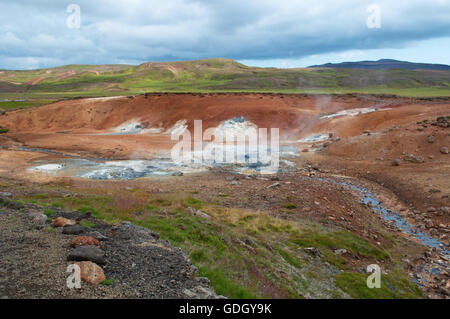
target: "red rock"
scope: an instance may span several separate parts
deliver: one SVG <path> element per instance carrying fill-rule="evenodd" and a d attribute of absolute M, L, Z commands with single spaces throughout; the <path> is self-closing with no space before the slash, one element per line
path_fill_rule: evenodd
<path fill-rule="evenodd" d="M 74 225 L 77 223 L 73 220 L 68 219 L 61 217 L 57 217 L 52 221 L 52 225 L 55 227 L 64 227 L 66 225 Z"/>
<path fill-rule="evenodd" d="M 79 246 L 100 246 L 100 242 L 96 239 L 92 237 L 88 236 L 78 236 L 73 239 L 71 243 L 71 247 L 75 248 Z"/>
<path fill-rule="evenodd" d="M 80 270 L 81 280 L 84 282 L 89 283 L 94 285 L 98 285 L 99 284 L 106 279 L 103 269 L 101 267 L 94 263 L 89 261 L 84 261 L 86 262 L 78 262 L 74 264 L 80 266 Z"/>

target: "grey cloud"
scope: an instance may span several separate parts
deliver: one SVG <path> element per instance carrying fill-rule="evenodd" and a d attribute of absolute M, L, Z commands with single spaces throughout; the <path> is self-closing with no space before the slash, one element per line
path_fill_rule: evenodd
<path fill-rule="evenodd" d="M 81 0 L 71 0 L 80 5 L 82 12 L 82 26 L 80 30 L 69 29 L 66 25 L 68 3 L 47 0 L 39 1 L 24 0 L 13 2 L 0 2 L 0 68 L 19 68 L 44 67 L 72 63 L 138 63 L 148 61 L 221 57 L 252 60 L 265 59 L 298 58 L 310 55 L 357 49 L 390 48 L 405 46 L 412 41 L 450 36 L 450 1 L 444 0 L 426 1 L 380 1 L 244 0 L 213 1 L 207 0 L 125 1 L 99 0 L 95 1 Z M 370 29 L 366 28 L 367 4 L 378 3 L 382 9 L 382 29 Z"/>

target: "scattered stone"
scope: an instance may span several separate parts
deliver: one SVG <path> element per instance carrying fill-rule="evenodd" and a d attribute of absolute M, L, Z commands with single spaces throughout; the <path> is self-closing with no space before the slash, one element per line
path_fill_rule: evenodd
<path fill-rule="evenodd" d="M 277 183 L 272 184 L 272 185 L 266 187 L 269 188 L 280 187 L 281 185 L 281 184 L 277 182 Z"/>
<path fill-rule="evenodd" d="M 73 239 L 71 243 L 71 247 L 75 248 L 81 246 L 100 246 L 100 242 L 96 239 L 92 237 L 88 236 L 78 236 Z"/>
<path fill-rule="evenodd" d="M 75 225 L 65 225 L 62 232 L 63 234 L 74 235 L 78 235 L 84 233 L 89 229 L 78 224 Z"/>
<path fill-rule="evenodd" d="M 86 233 L 86 236 L 89 236 L 99 241 L 105 241 L 110 240 L 110 238 L 104 235 L 97 231 L 93 231 Z"/>
<path fill-rule="evenodd" d="M 183 176 L 184 175 L 183 172 L 179 171 L 175 172 L 171 175 L 174 176 Z"/>
<path fill-rule="evenodd" d="M 435 137 L 431 135 L 431 137 L 430 135 L 427 139 L 428 143 L 434 143 L 435 139 Z"/>
<path fill-rule="evenodd" d="M 402 159 L 405 161 L 411 162 L 414 163 L 423 163 L 424 161 L 424 159 L 420 156 L 415 156 L 411 154 L 407 155 Z"/>
<path fill-rule="evenodd" d="M 399 166 L 400 165 L 400 161 L 397 159 L 393 159 L 391 162 L 391 166 Z"/>
<path fill-rule="evenodd" d="M 304 251 L 309 254 L 315 256 L 321 257 L 323 256 L 319 249 L 314 247 L 307 247 L 309 248 L 304 248 Z"/>
<path fill-rule="evenodd" d="M 52 221 L 52 225 L 55 227 L 63 227 L 67 225 L 75 225 L 76 223 L 76 221 L 72 220 L 62 217 L 57 217 Z"/>
<path fill-rule="evenodd" d="M 97 285 L 104 281 L 106 278 L 104 274 L 104 272 L 102 268 L 96 264 L 90 261 L 85 261 L 81 262 L 74 263 L 80 267 L 80 271 L 81 279 L 82 281 L 90 284 Z"/>
<path fill-rule="evenodd" d="M 228 184 L 231 185 L 239 185 L 242 183 L 240 182 L 235 180 L 233 181 L 232 181 Z"/>
<path fill-rule="evenodd" d="M 69 254 L 68 258 L 68 261 L 90 261 L 95 263 L 99 265 L 103 265 L 106 264 L 106 259 L 105 261 L 104 253 L 101 249 L 96 246 L 80 246 L 76 248 Z"/>
<path fill-rule="evenodd" d="M 449 148 L 447 147 L 441 147 L 440 150 L 441 153 L 444 154 L 449 154 Z"/>
<path fill-rule="evenodd" d="M 343 255 L 347 253 L 348 251 L 345 249 L 338 249 L 333 252 L 338 255 Z"/>
<path fill-rule="evenodd" d="M 219 298 L 221 299 L 226 297 L 220 296 L 218 296 L 212 291 L 211 290 L 201 286 L 197 286 L 191 289 L 185 289 L 183 292 L 185 296 L 185 298 L 190 299 L 215 299 Z"/>
<path fill-rule="evenodd" d="M 0 192 L 0 197 L 12 198 L 13 195 L 11 194 L 13 193 L 5 192 Z"/>
<path fill-rule="evenodd" d="M 40 229 L 44 228 L 45 224 L 47 220 L 47 216 L 44 214 L 42 214 L 37 212 L 35 213 L 31 213 L 31 216 L 33 223 L 35 229 Z"/>
<path fill-rule="evenodd" d="M 191 207 L 189 207 L 186 209 L 186 213 L 192 216 L 200 217 L 203 218 L 207 219 L 211 219 L 211 216 L 201 211 Z"/>

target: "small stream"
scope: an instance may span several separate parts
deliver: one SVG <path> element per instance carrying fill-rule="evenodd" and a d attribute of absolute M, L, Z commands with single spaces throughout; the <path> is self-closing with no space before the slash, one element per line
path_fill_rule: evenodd
<path fill-rule="evenodd" d="M 338 181 L 330 178 L 308 177 L 301 177 L 305 180 L 315 180 L 336 185 L 342 186 L 359 194 L 362 203 L 366 204 L 370 203 L 373 210 L 381 214 L 381 215 L 384 220 L 389 222 L 394 221 L 399 229 L 403 232 L 413 237 L 423 244 L 431 248 L 435 248 L 443 254 L 448 256 L 450 253 L 447 246 L 437 239 L 431 237 L 423 232 L 414 225 L 408 222 L 400 213 L 390 210 L 381 204 L 379 200 L 377 200 L 375 195 L 366 188 L 350 184 L 344 181 Z"/>

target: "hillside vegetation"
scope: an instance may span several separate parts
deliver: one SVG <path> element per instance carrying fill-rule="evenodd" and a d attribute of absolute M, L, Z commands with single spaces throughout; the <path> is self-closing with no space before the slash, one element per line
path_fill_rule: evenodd
<path fill-rule="evenodd" d="M 249 67 L 232 60 L 224 59 L 208 59 L 194 61 L 158 63 L 145 63 L 138 66 L 124 65 L 70 65 L 48 69 L 18 71 L 4 70 L 0 71 L 0 109 L 8 109 L 40 105 L 56 99 L 89 96 L 129 95 L 150 92 L 271 92 L 294 93 L 349 93 L 392 94 L 406 96 L 448 96 L 450 92 L 450 71 L 442 70 L 423 70 L 383 69 L 379 70 L 334 68 L 308 68 L 282 69 Z"/>

